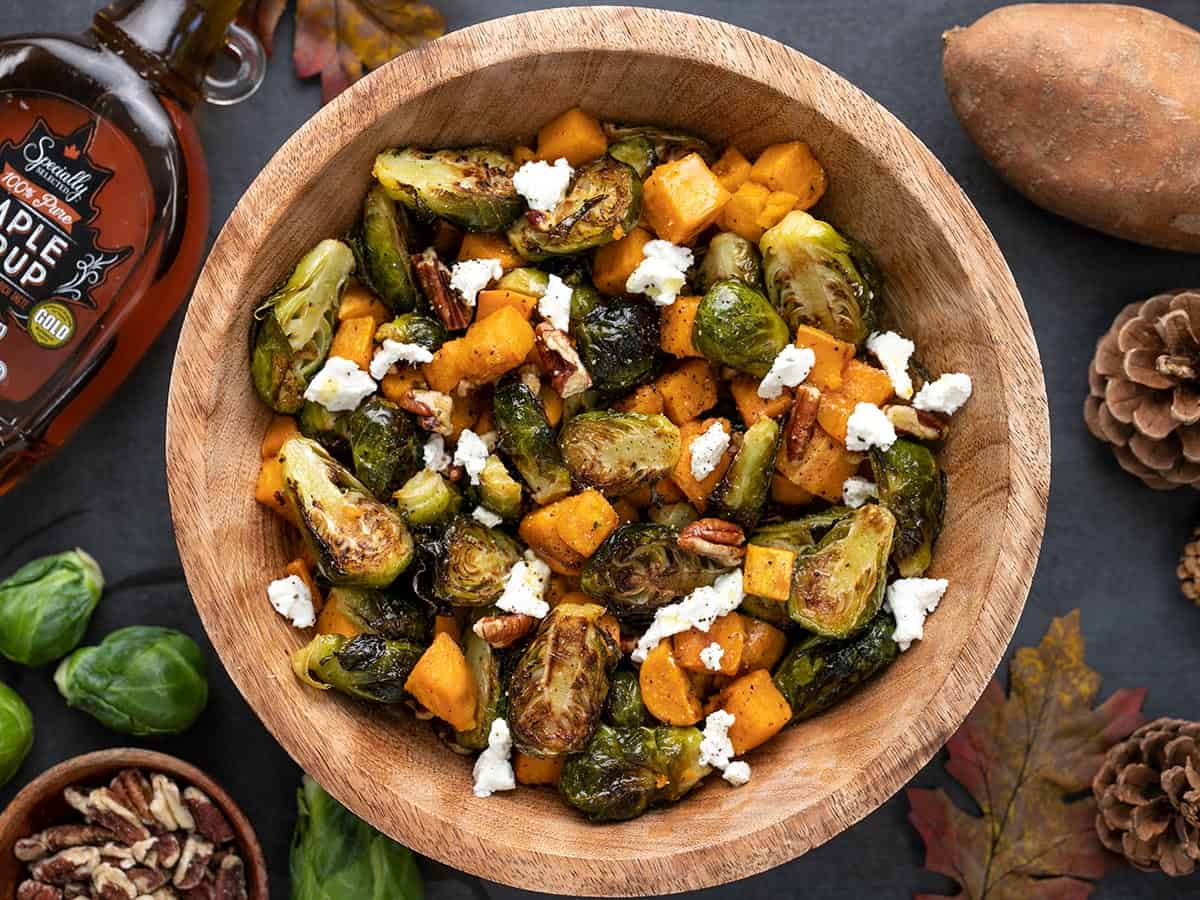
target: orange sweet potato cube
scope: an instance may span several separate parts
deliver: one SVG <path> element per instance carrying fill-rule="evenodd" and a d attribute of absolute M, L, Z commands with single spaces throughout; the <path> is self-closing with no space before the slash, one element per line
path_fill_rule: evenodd
<path fill-rule="evenodd" d="M 424 375 L 420 370 L 412 368 L 404 368 L 396 372 L 387 374 L 380 383 L 380 392 L 387 399 L 394 403 L 401 403 L 414 390 L 422 390 L 428 387 Z"/>
<path fill-rule="evenodd" d="M 776 470 L 795 485 L 813 495 L 834 503 L 841 501 L 844 481 L 857 472 L 863 460 L 862 454 L 854 453 L 845 448 L 844 441 L 831 436 L 822 427 L 816 427 L 800 459 L 795 461 L 788 460 L 786 453 L 780 453 L 776 460 Z"/>
<path fill-rule="evenodd" d="M 647 384 L 639 387 L 631 393 L 614 404 L 616 410 L 622 412 L 632 412 L 650 415 L 662 414 L 664 409 L 663 398 L 654 384 Z"/>
<path fill-rule="evenodd" d="M 815 498 L 813 494 L 794 484 L 781 474 L 776 473 L 772 476 L 771 489 L 771 499 L 777 503 L 790 506 L 804 506 L 810 504 Z"/>
<path fill-rule="evenodd" d="M 759 224 L 759 220 L 763 213 L 771 193 L 769 188 L 748 180 L 740 186 L 724 207 L 719 220 L 719 225 L 723 230 L 733 232 L 757 245 L 766 229 Z"/>
<path fill-rule="evenodd" d="M 503 289 L 481 290 L 477 297 L 476 320 L 482 320 L 504 306 L 510 306 L 517 310 L 526 320 L 531 319 L 533 312 L 537 307 L 538 298 L 524 293 Z"/>
<path fill-rule="evenodd" d="M 756 223 L 761 227 L 768 230 L 784 218 L 795 206 L 798 199 L 795 194 L 784 191 L 773 191 L 769 195 Z"/>
<path fill-rule="evenodd" d="M 687 244 L 715 221 L 731 196 L 698 154 L 692 153 L 682 158 L 656 167 L 643 186 L 643 213 L 650 226 L 659 237 L 677 244 Z"/>
<path fill-rule="evenodd" d="M 282 466 L 277 456 L 263 459 L 255 490 L 255 498 L 258 503 L 267 507 L 298 527 L 299 520 L 294 508 L 287 498 Z"/>
<path fill-rule="evenodd" d="M 374 353 L 374 336 L 377 324 L 372 316 L 366 315 L 342 320 L 335 333 L 329 352 L 329 357 L 339 357 L 352 361 L 361 369 L 367 371 Z"/>
<path fill-rule="evenodd" d="M 680 427 L 681 451 L 679 459 L 671 474 L 671 480 L 689 501 L 703 513 L 707 499 L 722 478 L 732 461 L 733 455 L 728 448 L 713 471 L 700 482 L 693 477 L 691 470 L 691 443 L 714 424 L 720 424 L 727 433 L 731 432 L 730 424 L 727 419 L 713 418 L 713 419 L 689 421 Z"/>
<path fill-rule="evenodd" d="M 775 191 L 786 191 L 798 197 L 797 208 L 805 210 L 816 204 L 827 188 L 827 175 L 820 163 L 813 155 L 807 144 L 800 140 L 770 146 L 763 150 L 751 170 L 750 179 Z"/>
<path fill-rule="evenodd" d="M 590 489 L 579 494 L 567 497 L 553 504 L 558 507 L 555 525 L 559 538 L 578 555 L 584 558 L 590 557 L 619 524 L 619 516 L 607 499 L 598 490 Z"/>
<path fill-rule="evenodd" d="M 786 602 L 790 596 L 792 576 L 797 554 L 791 550 L 749 544 L 746 549 L 746 554 L 743 565 L 744 575 L 744 590 L 748 594 L 775 601 Z"/>
<path fill-rule="evenodd" d="M 731 194 L 737 191 L 749 178 L 753 166 L 736 147 L 728 147 L 722 156 L 712 167 L 713 172 L 723 185 Z"/>
<path fill-rule="evenodd" d="M 585 560 L 559 536 L 558 521 L 563 512 L 556 502 L 527 513 L 519 524 L 518 531 L 520 538 L 544 560 L 554 572 L 564 575 L 579 575 Z"/>
<path fill-rule="evenodd" d="M 893 395 L 893 389 L 890 379 L 884 371 L 855 359 L 850 359 L 843 370 L 841 388 L 835 392 L 822 392 L 817 422 L 830 434 L 844 442 L 846 437 L 848 421 L 858 403 L 881 405 Z"/>
<path fill-rule="evenodd" d="M 375 294 L 357 282 L 351 282 L 344 291 L 338 309 L 337 317 L 340 322 L 347 319 L 368 316 L 375 320 L 377 326 L 393 319 L 393 314 Z"/>
<path fill-rule="evenodd" d="M 629 277 L 644 259 L 644 246 L 655 238 L 646 228 L 637 227 L 620 239 L 600 247 L 595 254 L 592 273 L 593 282 L 596 288 L 607 295 L 616 296 L 626 293 L 626 283 Z"/>
<path fill-rule="evenodd" d="M 746 377 L 739 377 L 730 382 L 730 389 L 739 412 L 745 424 L 749 427 L 762 418 L 777 418 L 785 414 L 791 408 L 793 401 L 793 391 L 785 388 L 779 396 L 769 400 L 758 397 L 759 380 Z"/>
<path fill-rule="evenodd" d="M 264 435 L 260 450 L 262 459 L 274 458 L 288 440 L 300 434 L 296 421 L 292 416 L 274 415 L 269 423 Z"/>
<path fill-rule="evenodd" d="M 715 619 L 708 632 L 692 629 L 674 636 L 673 645 L 675 659 L 680 667 L 693 672 L 710 672 L 700 654 L 705 648 L 714 643 L 720 645 L 723 651 L 718 672 L 724 675 L 733 675 L 738 672 L 747 635 L 744 617 L 735 611 Z"/>
<path fill-rule="evenodd" d="M 693 359 L 685 362 L 676 369 L 661 376 L 657 381 L 657 389 L 662 396 L 665 414 L 677 425 L 690 421 L 715 405 L 718 398 L 717 379 L 709 363 L 703 359 Z"/>
<path fill-rule="evenodd" d="M 854 344 L 836 339 L 826 331 L 807 325 L 800 325 L 796 331 L 795 346 L 810 349 L 814 352 L 815 362 L 806 382 L 823 391 L 835 391 L 841 388 L 843 380 L 843 371 L 850 360 L 854 358 L 856 350 Z"/>
<path fill-rule="evenodd" d="M 733 715 L 735 719 L 729 730 L 729 736 L 736 755 L 741 755 L 759 746 L 786 726 L 792 716 L 790 704 L 774 685 L 768 669 L 757 669 L 740 677 L 721 692 L 719 700 L 720 707 Z"/>
<path fill-rule="evenodd" d="M 551 162 L 564 157 L 572 167 L 576 167 L 596 159 L 607 151 L 607 139 L 599 121 L 576 107 L 563 113 L 542 127 L 538 133 L 537 148 L 537 159 Z"/>
<path fill-rule="evenodd" d="M 468 232 L 463 237 L 459 248 L 458 261 L 474 259 L 498 259 L 504 271 L 526 265 L 524 260 L 503 235 L 479 232 Z"/>
<path fill-rule="evenodd" d="M 543 758 L 535 757 L 516 751 L 513 760 L 513 768 L 516 781 L 520 784 L 529 786 L 552 785 L 558 782 L 565 761 L 564 757 Z"/>
<path fill-rule="evenodd" d="M 672 304 L 662 307 L 660 311 L 660 346 L 664 352 L 682 358 L 703 356 L 696 348 L 693 341 L 694 324 L 698 308 L 702 298 L 697 296 L 679 296 Z"/>

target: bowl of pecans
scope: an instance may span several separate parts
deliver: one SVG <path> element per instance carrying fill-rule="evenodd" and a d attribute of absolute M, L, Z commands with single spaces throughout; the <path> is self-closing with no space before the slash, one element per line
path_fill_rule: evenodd
<path fill-rule="evenodd" d="M 267 900 L 269 893 L 264 857 L 250 822 L 222 788 L 200 770 L 174 757 L 151 751 L 128 748 L 96 752 L 72 758 L 50 769 L 25 787 L 0 816 L 0 898 L 20 900 L 64 900 L 81 897 L 96 900 Z"/>

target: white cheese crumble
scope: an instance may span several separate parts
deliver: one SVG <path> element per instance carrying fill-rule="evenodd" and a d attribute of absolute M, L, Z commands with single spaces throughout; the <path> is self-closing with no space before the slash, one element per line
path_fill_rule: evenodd
<path fill-rule="evenodd" d="M 846 448 L 852 451 L 866 451 L 875 446 L 887 451 L 896 441 L 897 435 L 894 426 L 883 411 L 873 404 L 859 402 L 855 407 L 847 423 Z"/>
<path fill-rule="evenodd" d="M 425 444 L 422 451 L 424 467 L 439 474 L 445 472 L 451 464 L 452 460 L 450 455 L 446 453 L 444 436 L 434 433 Z"/>
<path fill-rule="evenodd" d="M 503 518 L 499 515 L 483 506 L 479 505 L 472 511 L 472 518 L 489 528 L 493 528 L 499 525 L 503 522 Z"/>
<path fill-rule="evenodd" d="M 936 609 L 948 586 L 947 579 L 908 578 L 897 580 L 888 586 L 884 606 L 894 614 L 897 624 L 892 636 L 902 651 L 908 650 L 913 641 L 923 639 L 924 633 L 923 628 L 926 617 Z"/>
<path fill-rule="evenodd" d="M 399 362 L 416 365 L 431 362 L 433 358 L 433 353 L 418 344 L 399 342 L 389 339 L 385 339 L 380 347 L 375 353 L 370 364 L 369 370 L 371 377 L 378 381 L 383 379 L 393 365 Z"/>
<path fill-rule="evenodd" d="M 471 429 L 465 429 L 459 437 L 453 458 L 454 464 L 463 466 L 470 480 L 470 484 L 476 485 L 480 484 L 479 477 L 486 463 L 489 452 L 487 445 Z"/>
<path fill-rule="evenodd" d="M 573 291 L 558 275 L 550 274 L 548 282 L 548 286 L 538 302 L 538 313 L 555 328 L 564 332 L 568 331 L 570 324 L 570 316 L 571 302 Z"/>
<path fill-rule="evenodd" d="M 686 273 L 693 263 L 694 258 L 691 250 L 664 240 L 651 240 L 643 247 L 643 259 L 626 281 L 626 290 L 630 293 L 643 293 L 659 306 L 667 306 L 673 304 L 686 281 Z"/>
<path fill-rule="evenodd" d="M 724 428 L 720 422 L 712 424 L 708 429 L 693 440 L 690 445 L 690 468 L 693 478 L 697 481 L 703 481 L 715 470 L 730 443 L 730 435 Z"/>
<path fill-rule="evenodd" d="M 908 371 L 909 362 L 915 350 L 915 343 L 894 332 L 889 331 L 881 333 L 877 332 L 870 335 L 866 343 L 867 348 L 881 364 L 888 375 L 897 396 L 907 400 L 913 397 L 913 383 Z"/>
<path fill-rule="evenodd" d="M 775 399 L 781 395 L 785 387 L 789 388 L 798 386 L 809 376 L 816 361 L 814 351 L 809 348 L 801 348 L 788 344 L 775 358 L 770 369 L 758 385 L 757 394 L 762 399 Z"/>
<path fill-rule="evenodd" d="M 365 398 L 376 391 L 377 386 L 370 374 L 361 370 L 353 361 L 340 357 L 334 356 L 328 358 L 321 370 L 311 380 L 304 393 L 304 399 L 318 404 L 332 412 L 350 411 L 356 409 Z"/>
<path fill-rule="evenodd" d="M 716 672 L 720 671 L 725 650 L 723 646 L 719 643 L 714 641 L 702 649 L 699 654 L 700 660 L 708 671 Z"/>
<path fill-rule="evenodd" d="M 553 211 L 565 197 L 574 171 L 565 158 L 558 158 L 552 165 L 544 161 L 528 161 L 517 170 L 512 179 L 514 188 L 527 202 L 530 209 L 546 212 Z"/>
<path fill-rule="evenodd" d="M 266 589 L 270 603 L 279 614 L 290 621 L 295 628 L 309 628 L 317 621 L 312 594 L 306 582 L 297 575 L 290 575 L 284 578 L 272 581 Z"/>
<path fill-rule="evenodd" d="M 729 763 L 722 774 L 722 778 L 735 787 L 744 785 L 750 781 L 751 771 L 749 764 L 741 760 L 737 760 Z"/>
<path fill-rule="evenodd" d="M 879 496 L 877 485 L 867 479 L 856 476 L 852 476 L 844 481 L 842 492 L 843 503 L 851 509 L 856 509 L 864 505 L 868 500 Z"/>
<path fill-rule="evenodd" d="M 483 442 L 490 452 L 494 451 L 498 443 L 499 438 L 496 431 L 489 431 L 478 435 L 479 439 Z"/>
<path fill-rule="evenodd" d="M 700 763 L 723 771 L 730 763 L 734 755 L 734 749 L 728 733 L 735 721 L 735 715 L 721 708 L 711 713 L 706 717 L 700 747 Z"/>
<path fill-rule="evenodd" d="M 532 551 L 527 550 L 523 559 L 514 564 L 505 579 L 503 593 L 496 603 L 497 608 L 508 612 L 525 614 L 539 619 L 543 618 L 549 613 L 549 604 L 543 599 L 551 574 L 550 567 Z"/>
<path fill-rule="evenodd" d="M 970 376 L 962 373 L 943 374 L 935 381 L 924 385 L 913 400 L 913 406 L 919 410 L 942 413 L 946 415 L 951 415 L 958 411 L 972 395 L 973 386 Z"/>
<path fill-rule="evenodd" d="M 707 633 L 715 620 L 721 616 L 733 611 L 742 603 L 744 596 L 742 571 L 740 569 L 719 576 L 712 586 L 704 586 L 697 588 L 681 601 L 659 608 L 653 620 L 639 640 L 630 658 L 637 663 L 644 662 L 649 652 L 664 639 L 693 628 Z"/>
<path fill-rule="evenodd" d="M 474 782 L 473 792 L 476 797 L 486 798 L 498 791 L 514 790 L 516 786 L 515 775 L 510 760 L 512 745 L 511 732 L 505 719 L 499 718 L 493 721 L 489 734 L 488 745 L 476 759 L 473 771 Z"/>
<path fill-rule="evenodd" d="M 461 295 L 468 306 L 472 307 L 476 305 L 478 292 L 488 285 L 492 280 L 502 278 L 503 268 L 499 260 L 491 258 L 465 260 L 455 263 L 451 271 L 450 287 Z"/>

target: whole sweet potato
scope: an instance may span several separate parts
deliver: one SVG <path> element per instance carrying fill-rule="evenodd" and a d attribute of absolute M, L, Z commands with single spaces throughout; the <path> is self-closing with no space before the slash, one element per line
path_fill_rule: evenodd
<path fill-rule="evenodd" d="M 994 10 L 969 27 L 952 30 L 945 35 L 944 75 L 951 103 L 964 128 L 998 172 L 1034 203 L 1075 221 L 1114 236 L 1167 249 L 1200 252 L 1200 34 L 1164 15 L 1130 6 L 1099 4 L 1021 4 Z"/>

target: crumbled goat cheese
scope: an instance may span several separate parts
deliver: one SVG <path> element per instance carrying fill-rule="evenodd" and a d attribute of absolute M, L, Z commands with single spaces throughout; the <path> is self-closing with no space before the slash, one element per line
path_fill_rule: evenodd
<path fill-rule="evenodd" d="M 389 339 L 385 339 L 380 347 L 375 353 L 370 364 L 369 370 L 371 377 L 378 381 L 383 379 L 394 364 L 401 362 L 408 364 L 424 364 L 432 361 L 433 355 L 429 350 L 417 344 L 399 342 Z"/>
<path fill-rule="evenodd" d="M 476 760 L 473 771 L 474 781 L 473 792 L 476 797 L 486 798 L 498 791 L 514 790 L 516 786 L 515 776 L 510 760 L 512 745 L 511 732 L 505 719 L 499 718 L 492 723 L 488 739 L 488 745 Z"/>
<path fill-rule="evenodd" d="M 846 448 L 852 451 L 866 451 L 875 446 L 887 451 L 896 441 L 897 435 L 894 426 L 883 411 L 873 404 L 859 402 L 855 407 L 847 423 Z"/>
<path fill-rule="evenodd" d="M 273 581 L 269 584 L 267 591 L 270 603 L 279 614 L 290 621 L 295 628 L 310 628 L 317 620 L 311 591 L 303 579 L 295 575 L 290 575 L 284 578 Z"/>
<path fill-rule="evenodd" d="M 915 351 L 915 343 L 894 332 L 880 332 L 873 333 L 866 342 L 866 347 L 878 360 L 888 375 L 896 394 L 903 399 L 911 399 L 913 395 L 913 383 L 908 371 L 909 360 Z"/>
<path fill-rule="evenodd" d="M 332 412 L 350 411 L 356 409 L 365 398 L 376 391 L 377 387 L 375 380 L 352 361 L 341 357 L 333 356 L 328 359 L 322 368 L 309 383 L 304 393 L 304 399 L 318 404 Z"/>
<path fill-rule="evenodd" d="M 501 278 L 504 271 L 499 260 L 491 258 L 465 260 L 455 263 L 451 272 L 450 286 L 462 296 L 467 306 L 474 307 L 480 290 L 484 289 L 492 280 Z"/>
<path fill-rule="evenodd" d="M 815 352 L 811 349 L 787 345 L 775 358 L 770 369 L 758 385 L 757 394 L 761 399 L 774 399 L 780 396 L 785 388 L 795 387 L 807 379 L 815 363 Z"/>
<path fill-rule="evenodd" d="M 897 624 L 892 636 L 902 651 L 908 650 L 913 641 L 923 639 L 923 628 L 926 617 L 936 609 L 948 586 L 948 581 L 944 579 L 914 578 L 899 579 L 888 586 L 884 605 L 894 616 Z"/>
<path fill-rule="evenodd" d="M 551 573 L 550 567 L 532 551 L 527 550 L 524 559 L 515 563 L 505 579 L 503 593 L 496 603 L 497 608 L 508 612 L 525 614 L 540 619 L 545 617 L 549 611 L 549 605 L 543 598 Z"/>
<path fill-rule="evenodd" d="M 870 498 L 878 498 L 878 486 L 867 479 L 856 476 L 852 476 L 846 479 L 843 484 L 842 496 L 844 504 L 852 509 L 856 509 L 864 505 Z"/>
<path fill-rule="evenodd" d="M 715 423 L 692 441 L 690 447 L 690 470 L 695 481 L 702 481 L 714 471 L 730 443 L 730 435 L 720 423 Z"/>
<path fill-rule="evenodd" d="M 481 505 L 475 508 L 472 513 L 472 518 L 487 527 L 492 528 L 500 525 L 503 521 L 503 517 Z"/>
<path fill-rule="evenodd" d="M 424 467 L 439 474 L 445 472 L 452 463 L 450 455 L 446 453 L 444 436 L 434 433 L 425 444 L 422 451 Z"/>
<path fill-rule="evenodd" d="M 644 293 L 659 307 L 673 304 L 686 280 L 686 273 L 693 263 L 694 258 L 691 250 L 663 240 L 651 240 L 643 247 L 643 259 L 626 281 L 626 290 L 631 293 Z"/>
<path fill-rule="evenodd" d="M 568 331 L 570 324 L 570 316 L 571 302 L 573 291 L 561 278 L 551 273 L 545 292 L 539 300 L 538 305 L 538 313 L 555 328 L 564 332 Z"/>
<path fill-rule="evenodd" d="M 970 376 L 962 373 L 943 374 L 935 381 L 924 385 L 913 400 L 915 409 L 952 415 L 960 409 L 972 395 L 973 386 Z"/>
<path fill-rule="evenodd" d="M 527 202 L 530 209 L 547 212 L 554 210 L 565 197 L 574 171 L 565 158 L 559 158 L 552 165 L 544 161 L 530 161 L 521 166 L 512 178 L 514 188 Z"/>
<path fill-rule="evenodd" d="M 706 716 L 700 747 L 700 763 L 723 771 L 730 763 L 735 754 L 728 732 L 735 721 L 735 715 L 721 708 Z"/>
<path fill-rule="evenodd" d="M 642 663 L 650 651 L 664 639 L 694 628 L 707 633 L 716 619 L 738 608 L 744 598 L 742 571 L 740 569 L 719 576 L 712 586 L 704 586 L 697 588 L 681 601 L 659 608 L 653 620 L 639 640 L 631 656 L 633 662 Z"/>
<path fill-rule="evenodd" d="M 722 774 L 723 779 L 735 787 L 745 785 L 750 780 L 751 772 L 749 764 L 741 760 L 737 760 L 729 763 Z"/>
<path fill-rule="evenodd" d="M 720 671 L 723 657 L 725 652 L 724 646 L 717 642 L 712 642 L 701 650 L 699 654 L 700 660 L 708 671 L 716 672 Z"/>
<path fill-rule="evenodd" d="M 479 477 L 486 463 L 489 452 L 486 444 L 471 429 L 465 429 L 460 435 L 453 458 L 454 464 L 463 466 L 470 480 L 470 484 L 476 485 L 480 484 Z"/>

